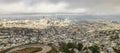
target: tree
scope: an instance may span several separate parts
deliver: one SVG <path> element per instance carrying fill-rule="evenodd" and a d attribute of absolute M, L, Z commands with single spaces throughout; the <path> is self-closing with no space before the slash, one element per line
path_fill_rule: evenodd
<path fill-rule="evenodd" d="M 112 49 L 117 53 L 120 53 L 120 50 L 115 48 Z"/>
<path fill-rule="evenodd" d="M 71 42 L 69 43 L 67 43 L 67 47 L 70 48 L 75 48 L 76 44 Z"/>
<path fill-rule="evenodd" d="M 83 47 L 83 44 L 82 43 L 78 43 L 77 48 L 80 52 L 81 51 Z"/>
<path fill-rule="evenodd" d="M 100 50 L 98 46 L 96 45 L 88 47 L 92 52 L 93 53 L 100 53 Z"/>
<path fill-rule="evenodd" d="M 64 52 L 68 52 L 68 48 L 66 43 L 62 42 L 60 44 L 60 51 Z"/>
<path fill-rule="evenodd" d="M 76 45 L 74 44 L 76 43 L 67 43 L 67 44 L 63 42 L 61 42 L 60 45 L 60 51 L 67 53 L 75 53 L 73 49 L 74 49 Z"/>

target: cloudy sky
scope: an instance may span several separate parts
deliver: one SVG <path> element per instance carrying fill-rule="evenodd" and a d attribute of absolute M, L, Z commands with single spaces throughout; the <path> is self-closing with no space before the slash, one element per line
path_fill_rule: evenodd
<path fill-rule="evenodd" d="M 90 14 L 120 14 L 120 0 L 0 0 L 0 14 L 4 14 L 19 13 L 75 13 Z"/>

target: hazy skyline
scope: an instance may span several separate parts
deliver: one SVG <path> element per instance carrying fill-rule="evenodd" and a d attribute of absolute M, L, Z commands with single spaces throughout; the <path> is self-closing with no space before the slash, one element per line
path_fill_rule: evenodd
<path fill-rule="evenodd" d="M 120 14 L 120 9 L 119 11 L 120 7 L 120 0 L 0 0 L 0 14 L 4 14 L 19 13 L 59 13 L 57 12 L 62 13 L 74 13 L 89 14 Z"/>

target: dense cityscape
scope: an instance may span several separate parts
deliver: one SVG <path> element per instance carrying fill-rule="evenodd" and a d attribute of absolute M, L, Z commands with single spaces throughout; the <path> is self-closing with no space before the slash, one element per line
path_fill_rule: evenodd
<path fill-rule="evenodd" d="M 23 46 L 27 44 L 37 44 L 46 45 L 52 48 L 53 47 L 55 47 L 56 48 L 58 52 L 53 51 L 50 53 L 58 53 L 63 52 L 68 53 L 95 53 L 93 52 L 97 50 L 95 50 L 85 49 L 94 46 L 99 47 L 98 51 L 100 52 L 94 52 L 97 53 L 119 53 L 120 51 L 120 24 L 119 22 L 111 21 L 102 22 L 98 21 L 97 22 L 79 21 L 75 21 L 68 19 L 49 18 L 48 18 L 42 18 L 39 20 L 6 20 L 0 21 L 0 49 L 1 53 L 18 53 L 16 52 L 21 53 L 17 51 L 17 50 L 21 49 L 18 47 L 21 46 L 22 45 Z M 80 45 L 76 46 L 78 43 L 84 46 L 79 48 L 83 48 L 81 50 L 76 48 L 76 47 L 80 47 L 78 46 Z M 69 50 L 65 49 L 65 43 L 66 44 L 70 45 L 67 47 L 68 49 Z M 16 49 L 13 47 L 17 47 L 20 49 Z M 74 47 L 72 47 L 74 42 L 74 45 L 75 43 Z M 64 45 L 64 47 L 61 46 L 61 44 Z M 71 48 L 72 48 L 70 52 L 69 49 Z M 63 49 L 61 50 L 60 50 L 62 47 Z M 25 48 L 24 46 L 22 49 Z M 42 52 L 37 52 L 40 53 Z M 8 50 L 9 49 L 11 50 Z M 6 51 L 7 50 L 9 51 Z M 73 52 L 72 51 L 73 49 Z"/>
<path fill-rule="evenodd" d="M 120 0 L 0 0 L 0 53 L 120 53 Z"/>

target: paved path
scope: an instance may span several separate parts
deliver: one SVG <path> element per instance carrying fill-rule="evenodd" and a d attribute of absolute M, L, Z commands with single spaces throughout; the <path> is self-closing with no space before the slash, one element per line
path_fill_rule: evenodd
<path fill-rule="evenodd" d="M 29 45 L 19 46 L 13 49 L 12 49 L 8 52 L 6 53 L 8 53 L 19 50 L 23 49 L 27 47 L 41 47 L 42 49 L 43 50 L 35 53 L 45 53 L 51 50 L 51 47 L 46 45 L 36 44 L 31 44 L 33 45 Z"/>
<path fill-rule="evenodd" d="M 43 50 L 39 52 L 35 52 L 38 53 L 46 53 L 51 50 L 51 47 L 49 46 L 45 46 L 41 47 Z"/>

